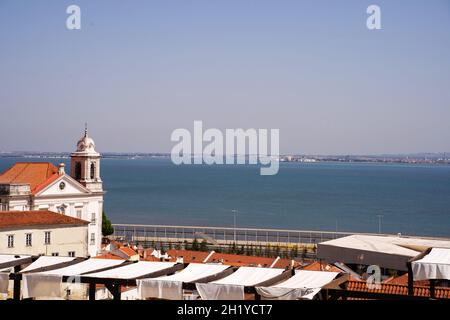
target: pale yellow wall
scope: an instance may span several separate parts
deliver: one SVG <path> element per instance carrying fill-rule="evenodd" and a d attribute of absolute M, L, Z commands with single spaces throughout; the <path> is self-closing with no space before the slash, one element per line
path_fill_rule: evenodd
<path fill-rule="evenodd" d="M 87 226 L 66 226 L 62 227 L 48 226 L 43 226 L 41 227 L 30 227 L 22 229 L 0 229 L 0 253 L 5 254 L 50 255 L 57 252 L 61 256 L 68 256 L 68 251 L 75 251 L 75 255 L 78 257 L 84 257 L 88 255 L 88 243 Z M 45 245 L 45 231 L 51 231 L 51 241 L 49 245 Z M 32 233 L 32 246 L 26 246 L 26 233 Z M 14 235 L 14 248 L 8 248 L 8 235 Z"/>

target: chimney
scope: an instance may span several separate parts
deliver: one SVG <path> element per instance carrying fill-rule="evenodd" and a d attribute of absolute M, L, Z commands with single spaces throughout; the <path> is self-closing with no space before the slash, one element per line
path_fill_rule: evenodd
<path fill-rule="evenodd" d="M 64 175 L 65 173 L 65 165 L 64 163 L 60 163 L 58 169 L 59 176 L 60 175 Z"/>

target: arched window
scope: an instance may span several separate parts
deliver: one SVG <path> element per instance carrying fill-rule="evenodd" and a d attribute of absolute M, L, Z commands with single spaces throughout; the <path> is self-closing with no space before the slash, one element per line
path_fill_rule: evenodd
<path fill-rule="evenodd" d="M 76 162 L 75 165 L 75 179 L 77 180 L 81 180 L 81 164 L 80 162 Z"/>
<path fill-rule="evenodd" d="M 64 204 L 58 207 L 57 208 L 58 213 L 63 214 L 61 215 L 65 215 L 65 213 L 67 206 Z"/>
<path fill-rule="evenodd" d="M 90 172 L 90 177 L 92 181 L 95 177 L 95 163 L 91 163 Z"/>

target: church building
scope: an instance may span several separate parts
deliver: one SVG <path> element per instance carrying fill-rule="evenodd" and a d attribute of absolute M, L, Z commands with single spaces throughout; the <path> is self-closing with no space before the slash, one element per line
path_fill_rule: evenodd
<path fill-rule="evenodd" d="M 78 142 L 76 151 L 71 154 L 70 174 L 66 173 L 65 166 L 62 162 L 58 167 L 48 162 L 19 162 L 0 174 L 0 211 L 34 211 L 39 210 L 56 212 L 60 214 L 88 221 L 88 251 L 90 256 L 96 256 L 100 251 L 102 235 L 103 188 L 100 173 L 100 160 L 101 156 L 95 149 L 95 145 L 86 128 L 85 133 Z"/>

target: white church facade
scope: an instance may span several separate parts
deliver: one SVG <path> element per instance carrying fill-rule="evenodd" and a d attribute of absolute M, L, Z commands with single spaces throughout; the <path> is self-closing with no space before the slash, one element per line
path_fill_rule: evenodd
<path fill-rule="evenodd" d="M 47 210 L 88 221 L 88 237 L 87 241 L 89 256 L 95 256 L 100 252 L 102 236 L 102 217 L 104 192 L 100 175 L 100 160 L 101 156 L 95 149 L 95 142 L 90 138 L 86 129 L 82 138 L 78 141 L 76 151 L 71 154 L 71 163 L 70 174 L 66 172 L 64 164 L 60 164 L 59 167 L 47 162 L 20 162 L 15 164 L 0 175 L 0 211 L 24 211 Z"/>

